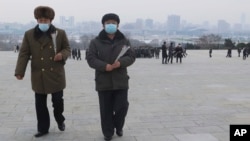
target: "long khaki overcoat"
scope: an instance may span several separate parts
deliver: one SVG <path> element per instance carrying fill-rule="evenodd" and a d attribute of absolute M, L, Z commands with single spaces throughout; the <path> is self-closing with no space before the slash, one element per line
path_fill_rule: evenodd
<path fill-rule="evenodd" d="M 56 92 L 64 89 L 66 86 L 65 70 L 64 68 L 65 62 L 70 54 L 70 48 L 67 36 L 64 30 L 55 28 L 52 24 L 50 30 L 54 28 L 53 33 L 56 29 L 57 33 L 56 40 L 56 45 L 57 53 L 60 53 L 64 56 L 62 61 L 53 61 L 55 54 L 53 40 L 51 36 L 49 35 L 51 31 L 46 33 L 47 35 L 38 36 L 35 34 L 41 34 L 38 30 L 38 26 L 25 32 L 22 44 L 20 50 L 17 62 L 15 71 L 15 75 L 19 75 L 24 76 L 28 62 L 31 61 L 31 80 L 32 88 L 35 93 L 47 94 Z"/>

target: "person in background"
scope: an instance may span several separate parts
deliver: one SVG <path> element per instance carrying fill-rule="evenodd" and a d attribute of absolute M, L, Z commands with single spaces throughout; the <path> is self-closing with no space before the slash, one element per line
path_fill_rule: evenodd
<path fill-rule="evenodd" d="M 240 57 L 241 52 L 241 48 L 240 47 L 237 49 L 238 53 L 238 57 Z"/>
<path fill-rule="evenodd" d="M 178 44 L 176 48 L 175 49 L 176 58 L 176 62 L 177 64 L 179 59 L 180 63 L 182 63 L 183 52 L 183 49 L 181 45 L 182 44 Z"/>
<path fill-rule="evenodd" d="M 228 48 L 227 55 L 225 56 L 231 58 L 232 56 L 232 49 L 230 48 Z"/>
<path fill-rule="evenodd" d="M 159 56 L 160 50 L 157 46 L 155 49 L 155 58 L 158 59 L 159 59 Z"/>
<path fill-rule="evenodd" d="M 88 64 L 91 68 L 95 69 L 95 88 L 98 93 L 100 110 L 102 132 L 106 141 L 111 140 L 114 133 L 116 129 L 117 136 L 123 136 L 123 127 L 125 122 L 125 118 L 127 114 L 129 105 L 128 99 L 129 79 L 127 68 L 135 62 L 136 56 L 134 50 L 130 47 L 117 61 L 116 58 L 120 53 L 123 47 L 130 46 L 130 42 L 118 28 L 119 26 L 120 20 L 118 15 L 113 13 L 108 13 L 103 16 L 101 21 L 103 26 L 103 30 L 101 30 L 99 34 L 96 38 L 91 40 L 88 51 L 87 56 L 87 60 Z"/>
<path fill-rule="evenodd" d="M 162 45 L 162 49 L 161 47 L 162 51 L 162 64 L 167 64 L 167 48 L 165 40 Z"/>
<path fill-rule="evenodd" d="M 70 54 L 70 49 L 68 40 L 65 31 L 61 29 L 57 28 L 52 24 L 55 14 L 54 10 L 50 7 L 46 6 L 39 6 L 34 9 L 34 16 L 37 21 L 37 25 L 33 28 L 25 32 L 16 65 L 15 76 L 18 80 L 22 80 L 24 78 L 27 65 L 29 60 L 31 61 L 31 80 L 32 88 L 35 93 L 35 102 L 37 121 L 37 128 L 38 132 L 33 136 L 38 137 L 44 136 L 49 133 L 50 121 L 49 111 L 47 105 L 47 98 L 48 94 L 51 94 L 54 111 L 54 116 L 60 131 L 65 131 L 65 117 L 63 116 L 64 106 L 63 94 L 63 90 L 66 86 L 66 82 L 64 66 L 67 59 Z"/>
<path fill-rule="evenodd" d="M 209 48 L 209 56 L 211 59 L 212 55 L 212 48 Z"/>
<path fill-rule="evenodd" d="M 81 60 L 81 51 L 78 47 L 77 52 L 77 60 Z"/>
<path fill-rule="evenodd" d="M 173 44 L 175 43 L 171 42 L 169 47 L 168 50 L 168 58 L 167 62 L 169 63 L 170 61 L 171 65 L 173 63 L 174 51 L 174 45 Z"/>
<path fill-rule="evenodd" d="M 248 54 L 247 50 L 248 52 L 247 47 L 244 47 L 243 50 L 243 60 L 246 60 Z"/>

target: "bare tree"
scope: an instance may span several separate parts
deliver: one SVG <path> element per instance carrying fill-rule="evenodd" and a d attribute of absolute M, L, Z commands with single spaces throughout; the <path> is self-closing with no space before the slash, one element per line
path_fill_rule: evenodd
<path fill-rule="evenodd" d="M 222 39 L 222 37 L 218 35 L 212 34 L 207 34 L 209 35 L 204 35 L 199 38 L 198 43 L 200 47 L 201 45 L 201 48 L 207 48 L 205 49 L 209 48 L 213 48 L 219 44 Z"/>
<path fill-rule="evenodd" d="M 229 38 L 227 39 L 225 39 L 224 46 L 228 48 L 234 48 L 235 47 L 235 43 Z"/>

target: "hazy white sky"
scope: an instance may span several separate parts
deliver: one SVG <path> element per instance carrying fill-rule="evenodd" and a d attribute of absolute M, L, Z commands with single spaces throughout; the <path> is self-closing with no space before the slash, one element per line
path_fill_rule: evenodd
<path fill-rule="evenodd" d="M 168 15 L 176 14 L 181 16 L 181 20 L 185 20 L 188 22 L 197 23 L 201 23 L 205 21 L 209 21 L 211 23 L 217 23 L 217 20 L 223 19 L 231 23 L 240 23 L 242 14 L 245 13 L 245 18 L 247 23 L 250 23 L 250 7 L 249 9 L 250 0 L 0 0 L 0 22 L 16 22 L 27 23 L 31 21 L 35 21 L 33 13 L 35 7 L 40 5 L 44 5 L 52 7 L 55 11 L 56 15 L 54 21 L 55 22 L 59 21 L 59 16 L 74 16 L 76 22 L 83 21 L 100 21 L 102 17 L 105 13 L 113 12 L 119 15 L 122 23 L 130 22 L 134 22 L 138 18 L 146 19 L 149 18 L 159 22 L 165 22 Z"/>

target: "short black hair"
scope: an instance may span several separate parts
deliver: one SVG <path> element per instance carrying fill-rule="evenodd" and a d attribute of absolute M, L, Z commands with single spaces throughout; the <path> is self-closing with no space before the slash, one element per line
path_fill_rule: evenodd
<path fill-rule="evenodd" d="M 105 21 L 109 20 L 113 20 L 117 21 L 118 25 L 120 22 L 120 20 L 118 15 L 113 13 L 107 13 L 109 14 L 105 14 L 102 18 L 102 21 L 101 21 L 103 25 Z"/>

